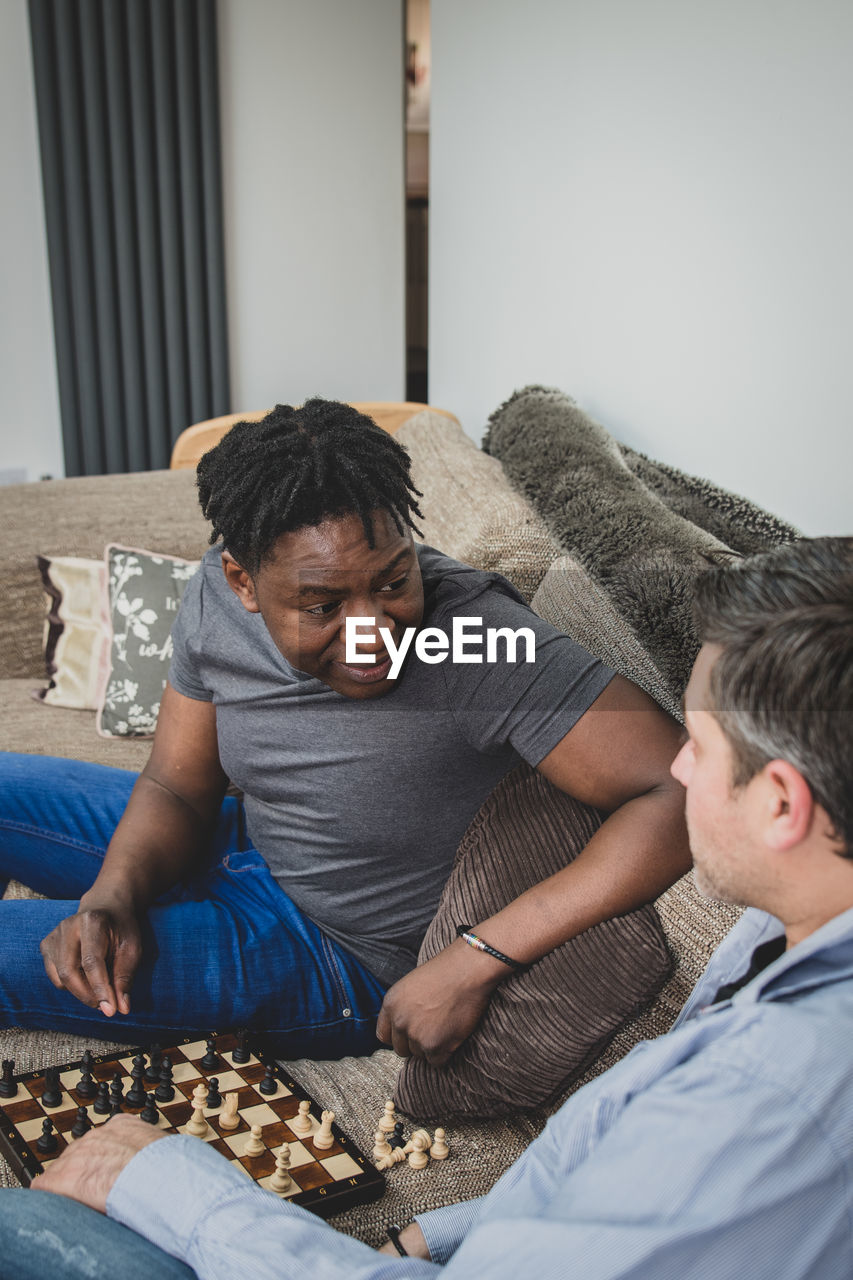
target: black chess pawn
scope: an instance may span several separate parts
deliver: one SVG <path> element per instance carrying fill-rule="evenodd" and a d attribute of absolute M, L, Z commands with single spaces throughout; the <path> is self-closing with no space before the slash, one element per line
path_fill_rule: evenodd
<path fill-rule="evenodd" d="M 232 1059 L 235 1064 L 243 1064 L 248 1063 L 251 1055 L 248 1045 L 249 1033 L 244 1027 L 237 1032 L 237 1045 L 232 1054 Z"/>
<path fill-rule="evenodd" d="M 208 1081 L 208 1093 L 205 1105 L 206 1108 L 211 1109 L 219 1108 L 222 1104 L 222 1098 L 219 1089 L 219 1082 L 217 1077 L 211 1077 Z"/>
<path fill-rule="evenodd" d="M 92 1122 L 88 1115 L 86 1107 L 81 1105 L 77 1110 L 77 1117 L 71 1131 L 72 1136 L 76 1138 L 80 1138 L 89 1130 L 93 1127 Z"/>
<path fill-rule="evenodd" d="M 42 1132 L 36 1141 L 36 1146 L 39 1151 L 44 1154 L 51 1153 L 57 1149 L 58 1141 L 53 1131 L 54 1129 L 53 1121 L 49 1117 L 45 1117 L 42 1123 Z"/>
<path fill-rule="evenodd" d="M 394 1126 L 393 1132 L 387 1136 L 387 1140 L 388 1144 L 392 1149 L 404 1147 L 406 1145 L 406 1141 L 403 1135 L 404 1121 L 397 1121 Z"/>
<path fill-rule="evenodd" d="M 167 1102 L 172 1100 L 176 1094 L 172 1083 L 172 1066 L 170 1057 L 165 1055 L 162 1059 L 158 1088 L 155 1091 L 155 1098 L 161 1102 Z"/>
<path fill-rule="evenodd" d="M 81 1077 L 75 1087 L 75 1091 L 79 1097 L 87 1100 L 96 1096 L 98 1088 L 96 1080 L 94 1080 L 90 1066 L 81 1062 Z"/>
<path fill-rule="evenodd" d="M 149 1063 L 145 1071 L 145 1079 L 147 1083 L 155 1084 L 159 1082 L 160 1076 L 162 1057 L 162 1051 L 160 1046 L 155 1044 L 149 1048 Z"/>
<path fill-rule="evenodd" d="M 14 1081 L 14 1060 L 4 1060 L 2 1062 L 2 1079 L 0 1079 L 0 1097 L 9 1098 L 14 1097 L 17 1092 L 17 1085 Z"/>
<path fill-rule="evenodd" d="M 266 1065 L 264 1079 L 259 1083 L 258 1088 L 261 1093 L 268 1095 L 277 1093 L 278 1083 L 275 1077 L 275 1066 L 271 1063 Z"/>
<path fill-rule="evenodd" d="M 159 1112 L 156 1105 L 154 1093 L 147 1094 L 145 1107 L 140 1114 L 139 1118 L 147 1123 L 153 1125 L 157 1125 L 159 1121 Z"/>
<path fill-rule="evenodd" d="M 106 1081 L 103 1081 L 98 1084 L 96 1097 L 93 1106 L 94 1112 L 99 1115 L 109 1115 L 111 1107 L 109 1088 Z"/>
<path fill-rule="evenodd" d="M 206 1051 L 200 1063 L 201 1067 L 205 1070 L 213 1070 L 219 1067 L 220 1063 L 220 1059 L 216 1051 L 215 1039 L 211 1038 L 206 1040 Z"/>
<path fill-rule="evenodd" d="M 120 1110 L 123 1102 L 124 1086 L 122 1072 L 117 1068 L 109 1085 L 110 1101 L 113 1108 L 118 1104 Z"/>
<path fill-rule="evenodd" d="M 144 1065 L 134 1065 L 131 1072 L 132 1083 L 130 1088 L 125 1096 L 125 1102 L 131 1107 L 141 1107 L 145 1105 L 147 1097 L 143 1082 L 144 1070 Z"/>
<path fill-rule="evenodd" d="M 41 1099 L 43 1105 L 47 1107 L 57 1107 L 61 1105 L 62 1099 L 62 1092 L 58 1068 L 50 1067 L 45 1070 L 45 1087 Z"/>

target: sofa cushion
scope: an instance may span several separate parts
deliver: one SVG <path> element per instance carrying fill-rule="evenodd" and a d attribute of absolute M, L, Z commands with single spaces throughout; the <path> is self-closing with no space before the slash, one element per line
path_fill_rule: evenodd
<path fill-rule="evenodd" d="M 671 972 L 671 961 L 657 914 L 650 905 L 624 916 L 605 921 L 554 949 L 526 972 L 510 976 L 496 990 L 478 1027 L 440 1070 L 421 1059 L 407 1058 L 400 1071 L 394 1093 L 400 1109 L 413 1116 L 443 1119 L 454 1115 L 495 1116 L 543 1104 L 556 1096 L 598 1056 L 619 1028 L 653 1000 Z M 437 912 L 421 947 L 419 963 L 431 958 L 455 940 L 457 924 L 476 922 L 492 915 L 534 885 L 563 868 L 579 854 L 600 825 L 601 814 L 551 786 L 540 774 L 524 765 L 507 776 L 484 803 L 463 839 Z M 535 1071 L 531 1071 L 531 1051 L 535 1046 Z"/>
<path fill-rule="evenodd" d="M 186 585 L 198 568 L 199 562 L 111 544 L 105 549 L 108 577 L 110 630 L 109 663 L 98 705 L 97 731 L 105 736 L 132 737 L 153 737 L 172 654 L 171 630 Z"/>
<path fill-rule="evenodd" d="M 44 628 L 45 663 L 48 685 L 36 693 L 46 705 L 81 709 L 96 709 L 108 662 L 108 624 L 106 614 L 106 567 L 103 561 L 88 558 L 38 555 L 36 560 L 48 602 L 48 610 Z"/>
<path fill-rule="evenodd" d="M 502 573 L 529 602 L 550 562 L 559 552 L 559 547 L 529 503 L 508 484 L 500 464 L 480 451 L 456 420 L 428 411 L 415 415 L 398 430 L 395 439 L 410 452 L 414 484 L 424 494 L 423 519 L 418 522 L 425 541 L 451 556 L 477 568 Z"/>

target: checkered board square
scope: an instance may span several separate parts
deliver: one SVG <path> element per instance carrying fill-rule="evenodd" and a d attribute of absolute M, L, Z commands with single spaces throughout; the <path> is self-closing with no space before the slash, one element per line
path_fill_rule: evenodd
<path fill-rule="evenodd" d="M 238 1094 L 238 1126 L 226 1129 L 220 1122 L 222 1107 L 204 1108 L 208 1131 L 203 1140 L 267 1190 L 275 1168 L 275 1157 L 284 1142 L 289 1145 L 292 1186 L 279 1195 L 324 1217 L 381 1197 L 385 1184 L 382 1176 L 337 1126 L 332 1125 L 333 1143 L 326 1149 L 315 1148 L 313 1139 L 320 1127 L 321 1106 L 274 1059 L 252 1044 L 248 1063 L 234 1062 L 237 1036 L 213 1033 L 218 1061 L 215 1066 L 203 1067 L 207 1041 L 188 1038 L 161 1050 L 172 1062 L 173 1101 L 158 1102 L 158 1127 L 167 1133 L 185 1132 L 193 1113 L 192 1096 L 197 1084 L 215 1077 L 222 1100 L 229 1092 Z M 75 1139 L 71 1132 L 82 1104 L 94 1125 L 104 1123 L 109 1117 L 96 1114 L 90 1101 L 75 1092 L 82 1076 L 79 1062 L 58 1068 L 61 1096 L 58 1105 L 49 1107 L 42 1102 L 46 1081 L 42 1070 L 15 1075 L 16 1094 L 0 1099 L 0 1151 L 25 1186 Z M 122 1074 L 125 1093 L 130 1085 L 134 1057 L 144 1049 L 93 1057 L 91 1069 L 94 1081 L 112 1081 L 118 1069 Z M 36 1147 L 46 1115 L 52 1120 L 57 1141 L 56 1150 L 47 1156 Z M 300 1134 L 288 1125 L 297 1115 L 300 1101 L 310 1102 L 310 1132 Z M 264 1152 L 254 1156 L 245 1153 L 253 1125 L 260 1125 Z M 265 1078 L 267 1063 L 274 1065 L 276 1092 L 263 1094 L 258 1087 Z M 143 1108 L 128 1106 L 125 1098 L 124 1111 L 138 1115 Z M 144 1085 L 152 1093 L 156 1087 L 156 1077 Z"/>

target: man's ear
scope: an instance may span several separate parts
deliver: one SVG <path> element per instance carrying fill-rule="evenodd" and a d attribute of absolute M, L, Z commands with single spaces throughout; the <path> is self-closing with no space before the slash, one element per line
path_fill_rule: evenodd
<path fill-rule="evenodd" d="M 808 836 L 815 818 L 816 804 L 809 785 L 793 765 L 783 760 L 772 760 L 765 765 L 761 775 L 764 792 L 765 818 L 765 839 L 769 847 L 781 852 L 791 848 L 800 843 Z"/>
<path fill-rule="evenodd" d="M 237 596 L 246 610 L 252 613 L 259 613 L 260 609 L 255 592 L 254 581 L 247 571 L 241 567 L 229 552 L 226 550 L 222 552 L 222 561 L 223 569 L 227 583 Z"/>

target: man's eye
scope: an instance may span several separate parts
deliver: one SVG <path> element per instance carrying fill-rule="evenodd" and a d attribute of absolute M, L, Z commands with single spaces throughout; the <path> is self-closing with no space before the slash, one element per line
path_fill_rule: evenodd
<path fill-rule="evenodd" d="M 384 592 L 391 592 L 401 589 L 408 582 L 408 575 L 404 575 L 404 576 L 384 585 L 379 589 Z"/>
<path fill-rule="evenodd" d="M 324 617 L 330 614 L 340 606 L 337 600 L 332 602 L 326 602 L 322 604 L 308 608 L 304 611 L 309 615 L 317 617 Z"/>

